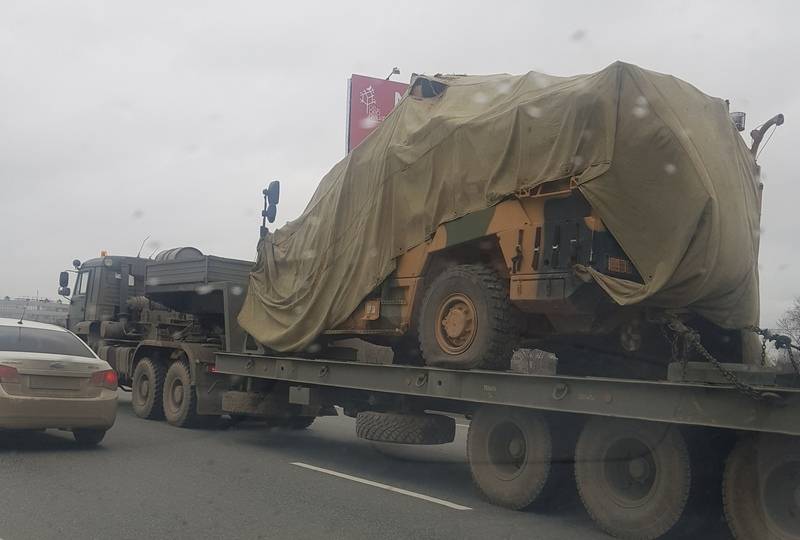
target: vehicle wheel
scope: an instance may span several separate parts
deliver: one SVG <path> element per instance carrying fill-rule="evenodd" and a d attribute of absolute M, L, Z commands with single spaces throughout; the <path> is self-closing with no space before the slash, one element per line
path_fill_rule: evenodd
<path fill-rule="evenodd" d="M 460 369 L 486 368 L 491 369 L 507 369 L 519 338 L 519 315 L 510 303 L 507 283 L 492 270 L 482 265 L 460 265 L 448 269 L 435 278 L 428 288 L 422 302 L 417 330 L 423 359 L 427 365 Z"/>
<path fill-rule="evenodd" d="M 194 386 L 191 383 L 191 373 L 188 361 L 184 359 L 173 362 L 168 369 L 165 379 L 163 393 L 163 403 L 164 415 L 168 423 L 177 427 L 198 427 L 204 419 L 197 414 L 197 400 Z"/>
<path fill-rule="evenodd" d="M 428 414 L 387 413 L 370 411 L 359 412 L 356 418 L 356 435 L 361 438 L 372 441 L 405 444 L 415 444 L 426 445 L 445 444 L 453 441 L 455 436 L 455 422 L 453 418 L 444 415 Z"/>
<path fill-rule="evenodd" d="M 93 447 L 98 445 L 103 439 L 106 433 L 106 430 L 100 429 L 76 429 L 72 432 L 77 444 L 83 447 Z"/>
<path fill-rule="evenodd" d="M 295 416 L 287 419 L 287 428 L 294 430 L 302 430 L 310 427 L 313 423 L 317 417 L 311 416 Z"/>
<path fill-rule="evenodd" d="M 161 419 L 164 415 L 162 404 L 162 395 L 164 380 L 164 368 L 162 364 L 149 358 L 143 358 L 137 365 L 134 371 L 131 389 L 133 410 L 138 417 L 148 419 Z"/>
<path fill-rule="evenodd" d="M 733 536 L 739 540 L 796 540 L 800 538 L 800 438 L 775 435 L 745 436 L 736 445 L 727 459 L 723 480 L 723 496 L 725 515 Z"/>
<path fill-rule="evenodd" d="M 483 406 L 475 413 L 470 424 L 467 440 L 467 455 L 473 480 L 479 489 L 492 503 L 516 510 L 526 509 L 542 501 L 555 485 L 551 474 L 552 442 L 550 428 L 545 417 L 537 412 L 514 408 Z"/>
<path fill-rule="evenodd" d="M 679 429 L 670 425 L 639 421 L 599 417 L 589 420 L 580 434 L 575 450 L 575 476 L 579 494 L 587 511 L 601 529 L 610 534 L 621 538 L 651 539 L 659 537 L 673 528 L 682 516 L 690 493 L 691 481 L 690 458 L 686 442 Z"/>

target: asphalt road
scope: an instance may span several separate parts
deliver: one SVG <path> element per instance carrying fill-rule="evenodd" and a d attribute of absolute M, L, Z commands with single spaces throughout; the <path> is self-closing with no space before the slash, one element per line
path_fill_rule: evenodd
<path fill-rule="evenodd" d="M 117 422 L 99 449 L 83 450 L 76 447 L 70 434 L 54 431 L 20 436 L 0 433 L 0 540 L 42 539 L 241 538 L 414 538 L 493 538 L 579 539 L 608 538 L 596 529 L 574 493 L 567 491 L 557 509 L 546 514 L 510 511 L 487 504 L 472 485 L 465 457 L 465 426 L 459 426 L 455 443 L 436 447 L 378 446 L 355 438 L 353 420 L 345 417 L 319 419 L 308 430 L 297 432 L 269 430 L 254 422 L 213 430 L 182 430 L 160 422 L 140 420 L 133 415 L 128 397 L 123 394 Z"/>

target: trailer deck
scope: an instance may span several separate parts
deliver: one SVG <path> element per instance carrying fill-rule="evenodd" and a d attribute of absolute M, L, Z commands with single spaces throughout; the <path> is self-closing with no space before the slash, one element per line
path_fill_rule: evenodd
<path fill-rule="evenodd" d="M 766 396 L 758 401 L 727 384 L 656 381 L 550 375 L 539 375 L 477 370 L 466 371 L 417 366 L 387 365 L 320 359 L 244 354 L 218 353 L 216 357 L 216 370 L 221 373 L 293 383 L 299 385 L 347 389 L 448 400 L 466 406 L 484 404 L 701 426 L 792 435 L 800 435 L 800 389 L 780 386 L 753 386 Z"/>

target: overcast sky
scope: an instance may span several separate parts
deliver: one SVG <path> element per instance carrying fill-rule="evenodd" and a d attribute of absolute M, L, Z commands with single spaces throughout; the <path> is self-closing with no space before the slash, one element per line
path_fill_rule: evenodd
<path fill-rule="evenodd" d="M 779 111 L 788 118 L 759 159 L 766 172 L 761 249 L 762 323 L 770 326 L 800 291 L 800 251 L 797 239 L 800 180 L 791 160 L 800 153 L 800 33 L 795 29 L 800 11 L 793 3 L 735 2 L 377 2 L 215 2 L 182 1 L 0 2 L 0 294 L 55 296 L 58 273 L 74 259 L 96 258 L 102 248 L 113 254 L 135 255 L 144 237 L 151 235 L 145 251 L 191 244 L 208 254 L 253 259 L 260 224 L 261 190 L 271 178 L 282 182 L 279 224 L 300 214 L 321 177 L 344 154 L 346 78 L 353 73 L 384 77 L 397 65 L 405 82 L 411 73 L 522 73 L 533 69 L 561 76 L 596 71 L 618 59 L 685 78 L 707 93 L 731 99 L 732 109 L 748 112 L 748 130 Z"/>

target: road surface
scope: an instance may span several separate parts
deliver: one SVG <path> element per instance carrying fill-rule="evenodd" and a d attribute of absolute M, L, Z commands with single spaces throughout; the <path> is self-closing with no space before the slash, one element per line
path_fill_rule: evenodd
<path fill-rule="evenodd" d="M 465 457 L 466 422 L 460 419 L 455 443 L 436 447 L 378 446 L 355 438 L 353 420 L 345 417 L 319 418 L 306 432 L 271 431 L 256 423 L 244 423 L 221 430 L 187 430 L 173 428 L 164 423 L 137 419 L 131 411 L 129 396 L 122 394 L 117 422 L 99 449 L 83 450 L 76 447 L 69 433 L 50 431 L 22 436 L 0 433 L 0 540 L 44 539 L 239 538 L 369 539 L 492 538 L 581 539 L 608 538 L 596 529 L 574 494 L 566 493 L 557 509 L 546 514 L 510 511 L 487 504 L 472 485 Z"/>

